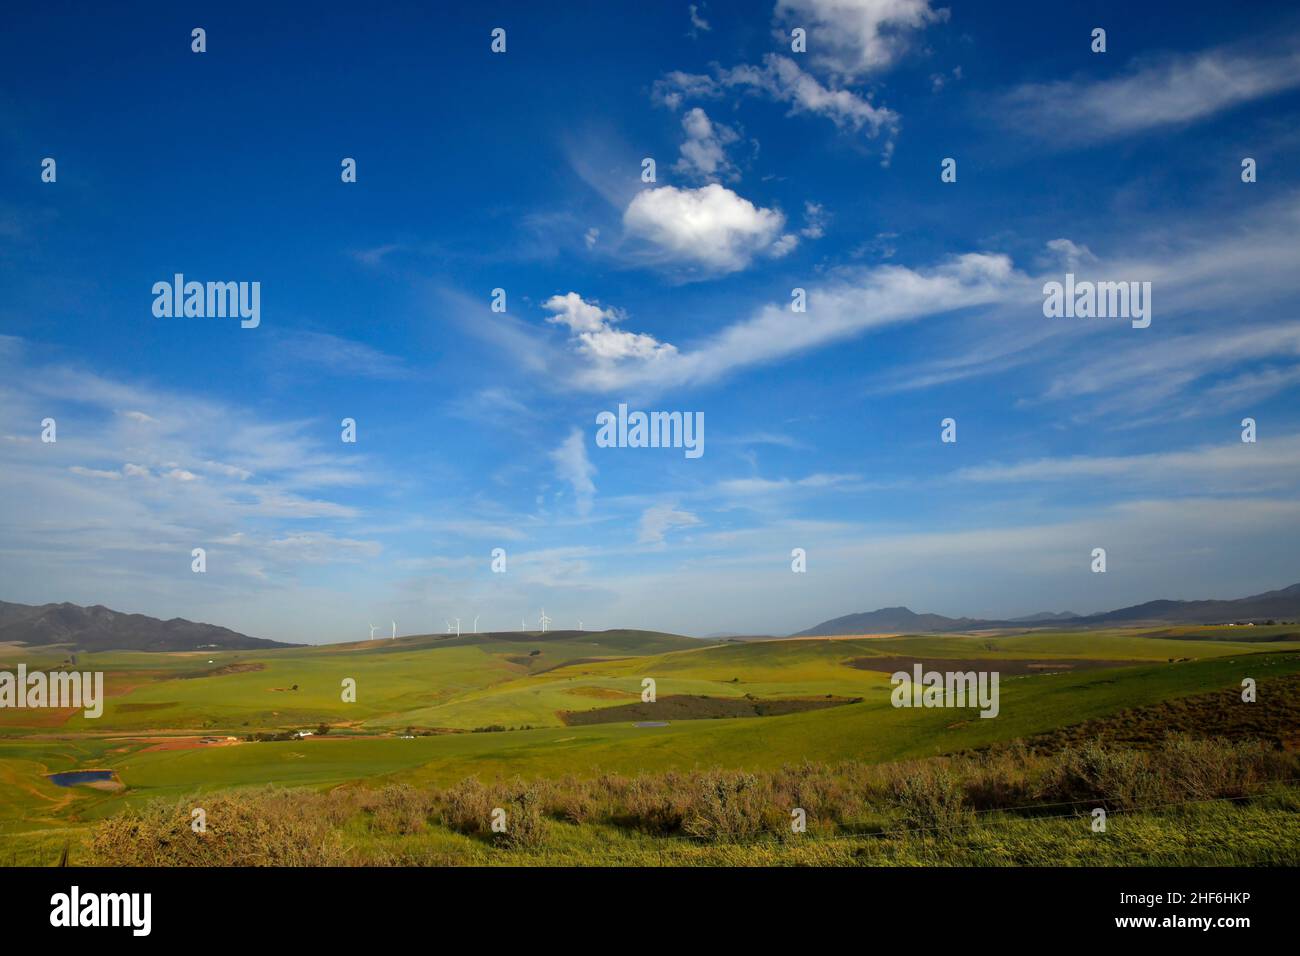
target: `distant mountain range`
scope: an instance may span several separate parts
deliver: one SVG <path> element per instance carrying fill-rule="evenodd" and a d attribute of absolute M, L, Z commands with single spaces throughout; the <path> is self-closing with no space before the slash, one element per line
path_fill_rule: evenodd
<path fill-rule="evenodd" d="M 948 633 L 996 628 L 1133 626 L 1151 624 L 1207 624 L 1271 620 L 1292 622 L 1300 620 L 1300 583 L 1289 587 L 1239 599 L 1186 601 L 1158 600 L 1093 615 L 1079 615 L 1068 612 L 1044 612 L 1008 620 L 993 620 L 913 612 L 907 607 L 891 607 L 834 618 L 792 636 L 885 633 Z M 247 650 L 302 646 L 251 637 L 223 627 L 176 618 L 165 621 L 143 615 L 121 613 L 99 605 L 84 607 L 69 603 L 34 606 L 0 601 L 0 643 L 19 643 L 29 646 L 61 645 L 77 651 L 126 650 L 152 651 Z"/>
<path fill-rule="evenodd" d="M 1009 620 L 954 618 L 928 613 L 916 613 L 905 607 L 892 607 L 848 615 L 826 621 L 792 636 L 819 636 L 843 634 L 956 632 L 982 629 L 1048 625 L 1068 627 L 1131 626 L 1142 624 L 1206 624 L 1269 620 L 1300 621 L 1300 583 L 1286 588 L 1239 599 L 1183 601 L 1159 600 L 1092 615 L 1078 615 L 1068 612 L 1045 612 Z"/>
<path fill-rule="evenodd" d="M 222 627 L 175 618 L 165 621 L 139 614 L 124 614 L 99 605 L 88 607 L 67 603 L 33 606 L 0 601 L 0 642 L 20 642 L 29 646 L 66 645 L 77 651 L 122 650 L 161 651 L 262 649 L 295 645 L 250 637 Z"/>

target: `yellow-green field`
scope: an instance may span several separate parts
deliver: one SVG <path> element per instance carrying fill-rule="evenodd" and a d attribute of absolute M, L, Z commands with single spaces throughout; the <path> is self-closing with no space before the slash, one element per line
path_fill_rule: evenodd
<path fill-rule="evenodd" d="M 109 696 L 99 720 L 66 711 L 0 710 L 0 839 L 14 845 L 57 841 L 57 834 L 150 800 L 257 784 L 327 788 L 346 783 L 448 785 L 464 779 L 543 778 L 711 769 L 766 770 L 801 761 L 878 763 L 961 751 L 1050 731 L 1127 709 L 1300 673 L 1300 642 L 1274 639 L 1287 629 L 1252 628 L 1251 641 L 1231 640 L 1240 630 L 1203 628 L 783 640 L 718 643 L 638 631 L 408 638 L 347 645 L 237 652 L 77 654 L 76 670 L 105 672 Z M 850 665 L 861 658 L 912 658 L 1002 669 L 1000 716 L 982 720 L 975 710 L 894 708 L 888 672 Z M 655 680 L 657 697 L 767 700 L 861 698 L 859 702 L 782 716 L 675 720 L 667 726 L 639 726 L 631 722 L 567 725 L 562 714 L 640 702 L 644 678 Z M 57 669 L 68 657 L 63 650 L 0 647 L 0 668 Z M 115 770 L 122 791 L 56 786 L 45 775 L 73 769 Z M 329 724 L 329 736 L 269 742 L 199 743 L 198 739 L 313 729 Z M 356 683 L 356 702 L 345 702 L 341 689 L 348 678 Z M 1045 674 L 1039 664 L 1076 665 Z M 1028 660 L 1037 670 L 1015 673 Z"/>

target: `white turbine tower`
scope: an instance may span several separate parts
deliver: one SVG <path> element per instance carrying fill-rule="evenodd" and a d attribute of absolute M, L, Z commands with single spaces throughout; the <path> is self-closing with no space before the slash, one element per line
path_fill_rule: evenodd
<path fill-rule="evenodd" d="M 526 622 L 525 618 L 521 617 L 521 632 L 526 632 Z"/>
<path fill-rule="evenodd" d="M 578 630 L 581 631 L 583 630 L 583 624 L 581 620 L 582 619 L 579 619 L 578 624 Z"/>
<path fill-rule="evenodd" d="M 452 626 L 449 620 L 444 619 L 446 627 L 446 633 L 450 634 L 452 631 Z"/>
<path fill-rule="evenodd" d="M 392 630 L 391 635 L 392 639 L 396 639 L 396 629 L 395 620 L 392 623 Z"/>
<path fill-rule="evenodd" d="M 370 632 L 369 639 L 372 640 L 374 639 L 375 632 L 377 628 L 374 624 L 370 625 Z"/>
<path fill-rule="evenodd" d="M 547 617 L 543 608 L 542 608 L 539 622 L 542 633 L 546 633 L 548 625 L 553 622 Z"/>
<path fill-rule="evenodd" d="M 458 638 L 460 635 L 460 620 L 462 619 L 458 618 L 454 618 L 455 622 L 456 630 L 456 634 Z"/>
<path fill-rule="evenodd" d="M 476 615 L 473 620 L 473 633 L 476 634 L 478 633 L 477 628 L 477 624 L 480 615 Z"/>

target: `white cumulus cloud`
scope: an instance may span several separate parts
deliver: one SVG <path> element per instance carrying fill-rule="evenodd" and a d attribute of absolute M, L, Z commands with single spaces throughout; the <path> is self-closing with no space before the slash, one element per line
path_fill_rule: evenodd
<path fill-rule="evenodd" d="M 678 172 L 706 180 L 722 178 L 732 179 L 738 175 L 726 153 L 726 147 L 738 141 L 740 136 L 729 127 L 711 120 L 702 108 L 694 107 L 683 116 L 682 125 L 686 138 L 680 148 L 681 157 L 673 168 Z"/>
<path fill-rule="evenodd" d="M 624 315 L 613 309 L 606 309 L 594 302 L 586 302 L 576 291 L 562 295 L 554 295 L 543 304 L 543 308 L 555 313 L 546 321 L 568 327 L 572 339 L 580 352 L 600 362 L 615 362 L 625 359 L 652 359 L 676 351 L 672 345 L 661 343 L 649 334 L 628 332 L 613 328 L 613 324 L 622 320 Z"/>
<path fill-rule="evenodd" d="M 946 20 L 949 12 L 946 8 L 933 9 L 929 0 L 777 0 L 776 17 L 788 27 L 804 27 L 808 32 L 808 54 L 818 66 L 849 80 L 890 67 L 907 49 L 914 33 L 935 22 Z"/>
<path fill-rule="evenodd" d="M 725 273 L 743 270 L 759 254 L 778 256 L 788 252 L 792 245 L 787 239 L 783 244 L 786 217 L 778 210 L 759 207 L 729 189 L 714 183 L 694 190 L 665 186 L 638 192 L 624 213 L 624 226 L 629 234 L 652 243 L 670 260 L 687 263 L 711 272 Z"/>

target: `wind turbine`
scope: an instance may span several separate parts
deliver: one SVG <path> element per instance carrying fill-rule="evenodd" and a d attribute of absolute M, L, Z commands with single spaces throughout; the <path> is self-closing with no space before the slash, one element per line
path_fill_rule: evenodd
<path fill-rule="evenodd" d="M 521 617 L 521 632 L 526 632 L 526 622 L 525 618 Z"/>
<path fill-rule="evenodd" d="M 473 620 L 473 633 L 477 634 L 477 623 L 480 615 L 476 615 Z"/>
<path fill-rule="evenodd" d="M 396 629 L 395 620 L 392 623 L 392 639 L 396 639 Z"/>
<path fill-rule="evenodd" d="M 446 626 L 446 633 L 450 634 L 452 631 L 452 626 L 449 620 L 444 619 Z"/>
<path fill-rule="evenodd" d="M 551 622 L 551 619 L 547 617 L 543 607 L 539 621 L 542 633 L 546 633 L 547 627 Z"/>
<path fill-rule="evenodd" d="M 581 619 L 579 619 L 578 624 L 578 630 L 581 631 L 583 630 L 583 625 Z"/>
<path fill-rule="evenodd" d="M 459 638 L 460 634 L 460 618 L 456 617 L 455 619 L 456 629 L 456 634 Z"/>
<path fill-rule="evenodd" d="M 375 632 L 377 628 L 374 624 L 370 625 L 370 632 L 369 639 L 372 640 L 374 639 Z"/>

